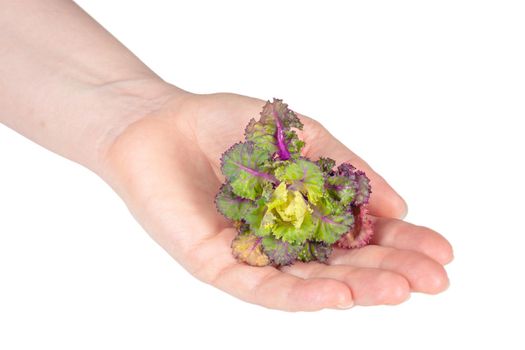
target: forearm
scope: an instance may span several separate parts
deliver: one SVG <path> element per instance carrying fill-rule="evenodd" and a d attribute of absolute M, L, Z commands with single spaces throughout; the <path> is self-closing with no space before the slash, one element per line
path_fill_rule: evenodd
<path fill-rule="evenodd" d="M 119 42 L 74 3 L 66 0 L 0 0 L 0 121 L 32 140 L 51 150 L 97 171 L 99 158 L 114 137 L 128 124 L 157 108 L 167 96 L 179 93 L 177 89 L 165 83 Z"/>

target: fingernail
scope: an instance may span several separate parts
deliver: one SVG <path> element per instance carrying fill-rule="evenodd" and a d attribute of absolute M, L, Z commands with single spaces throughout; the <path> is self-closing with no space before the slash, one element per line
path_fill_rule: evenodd
<path fill-rule="evenodd" d="M 406 201 L 401 197 L 400 197 L 403 203 L 404 209 L 403 213 L 400 215 L 399 219 L 403 220 L 404 219 L 405 219 L 408 213 L 408 207 Z"/>
<path fill-rule="evenodd" d="M 353 301 L 349 302 L 351 303 L 345 304 L 341 304 L 337 305 L 337 308 L 340 309 L 349 309 L 353 307 L 354 305 Z"/>

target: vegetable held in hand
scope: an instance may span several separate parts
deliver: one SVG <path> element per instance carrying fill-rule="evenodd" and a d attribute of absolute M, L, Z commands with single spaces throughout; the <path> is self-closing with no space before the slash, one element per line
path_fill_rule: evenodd
<path fill-rule="evenodd" d="M 365 174 L 346 162 L 335 168 L 335 160 L 323 158 L 313 161 L 300 155 L 305 142 L 299 139 L 293 128 L 302 129 L 303 125 L 297 116 L 282 100 L 276 99 L 265 104 L 258 121 L 251 119 L 245 130 L 245 142 L 235 144 L 222 155 L 221 168 L 226 180 L 216 197 L 218 211 L 234 222 L 238 234 L 232 243 L 233 255 L 240 261 L 256 266 L 272 265 L 277 266 L 290 265 L 296 260 L 306 262 L 315 260 L 325 262 L 331 253 L 334 245 L 344 248 L 358 248 L 367 245 L 373 233 L 371 222 L 367 216 L 367 205 L 371 191 L 369 181 Z"/>

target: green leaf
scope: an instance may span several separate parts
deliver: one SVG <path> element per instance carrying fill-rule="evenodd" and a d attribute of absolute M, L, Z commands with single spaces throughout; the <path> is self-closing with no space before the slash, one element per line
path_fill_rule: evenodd
<path fill-rule="evenodd" d="M 278 99 L 273 99 L 273 102 L 267 101 L 263 108 L 258 121 L 251 119 L 245 130 L 245 139 L 254 143 L 257 147 L 266 151 L 272 154 L 278 154 L 280 159 L 299 158 L 301 150 L 304 145 L 303 141 L 299 140 L 296 133 L 291 128 L 302 129 L 303 125 L 295 113 L 288 108 L 287 104 Z"/>
<path fill-rule="evenodd" d="M 221 171 L 229 181 L 230 180 L 234 179 L 242 173 L 246 173 L 263 178 L 269 177 L 269 174 L 264 172 L 268 169 L 269 153 L 254 146 L 253 142 L 235 143 L 232 147 L 231 147 L 222 155 L 221 162 Z"/>
<path fill-rule="evenodd" d="M 263 199 L 259 201 L 260 207 L 254 210 L 248 215 L 247 220 L 253 226 L 253 230 L 257 235 L 266 236 L 271 231 L 275 237 L 280 238 L 287 242 L 294 243 L 301 243 L 306 239 L 311 236 L 314 227 L 311 220 L 311 214 L 312 210 L 299 191 L 288 191 L 286 185 L 283 181 L 274 191 L 270 199 L 262 209 L 264 203 Z"/>
<path fill-rule="evenodd" d="M 233 225 L 235 229 L 236 229 L 238 233 L 246 233 L 250 231 L 250 226 L 243 220 L 237 220 L 233 222 Z"/>
<path fill-rule="evenodd" d="M 343 163 L 338 166 L 337 171 L 337 175 L 346 177 L 352 181 L 356 192 L 354 198 L 352 205 L 357 206 L 363 205 L 368 203 L 371 192 L 370 180 L 363 171 L 357 170 L 354 166 L 349 163 Z"/>
<path fill-rule="evenodd" d="M 301 244 L 292 244 L 281 240 L 275 239 L 273 236 L 263 237 L 262 243 L 264 252 L 270 259 L 274 265 L 281 266 L 289 265 L 293 263 L 297 258 L 299 254 L 303 247 Z"/>
<path fill-rule="evenodd" d="M 286 189 L 286 185 L 283 181 L 275 190 L 269 202 L 267 203 L 268 211 L 275 210 L 278 214 L 279 218 L 284 221 L 289 222 L 297 228 L 300 228 L 304 220 L 305 216 L 311 212 L 311 210 L 299 191 L 289 191 Z"/>
<path fill-rule="evenodd" d="M 249 223 L 252 230 L 257 236 L 268 236 L 271 232 L 276 237 L 290 243 L 300 243 L 312 236 L 315 227 L 312 221 L 311 214 L 312 210 L 299 191 L 288 191 L 283 181 L 274 191 L 268 203 L 262 198 L 257 201 L 257 206 L 247 213 L 245 222 Z"/>
<path fill-rule="evenodd" d="M 273 209 L 281 206 L 286 205 L 286 204 L 288 200 L 288 192 L 286 186 L 284 182 L 279 184 L 275 189 L 267 204 L 268 210 L 272 210 Z"/>
<path fill-rule="evenodd" d="M 335 166 L 336 162 L 332 159 L 327 157 L 320 157 L 316 162 L 316 163 L 319 167 L 324 174 L 327 175 L 332 171 Z"/>
<path fill-rule="evenodd" d="M 238 260 L 246 263 L 253 266 L 265 266 L 270 264 L 270 259 L 263 251 L 261 241 L 262 243 L 262 238 L 256 236 L 250 233 L 245 233 L 243 234 L 238 234 L 232 242 L 232 252 L 234 257 Z"/>
<path fill-rule="evenodd" d="M 278 180 L 283 181 L 290 185 L 290 189 L 298 190 L 308 196 L 309 202 L 316 204 L 319 199 L 323 194 L 324 181 L 323 174 L 317 165 L 314 163 L 305 159 L 298 159 L 297 161 L 288 163 L 275 169 L 275 176 Z"/>
<path fill-rule="evenodd" d="M 250 225 L 250 227 L 254 234 L 261 237 L 269 235 L 271 233 L 273 226 L 272 218 L 268 215 L 268 208 L 266 204 L 266 199 L 262 198 L 256 201 L 256 205 L 249 211 L 245 217 L 246 222 Z"/>
<path fill-rule="evenodd" d="M 324 242 L 328 244 L 331 244 L 335 242 L 344 234 L 350 230 L 354 222 L 354 218 L 351 212 L 345 211 L 341 204 L 327 196 L 323 196 L 316 207 L 315 206 L 312 215 L 315 227 L 313 237 L 315 240 Z"/>
<path fill-rule="evenodd" d="M 262 194 L 262 182 L 260 178 L 244 172 L 242 172 L 231 182 L 231 186 L 234 193 L 244 198 L 254 200 Z"/>
<path fill-rule="evenodd" d="M 278 117 L 284 129 L 287 130 L 293 127 L 293 128 L 302 129 L 303 125 L 297 116 L 296 113 L 289 109 L 287 104 L 283 103 L 282 99 L 273 98 L 273 102 L 267 101 L 262 110 L 260 114 L 261 116 L 261 121 L 265 121 L 272 120 L 275 122 L 275 117 Z"/>
<path fill-rule="evenodd" d="M 218 211 L 226 217 L 232 220 L 240 220 L 244 218 L 250 210 L 255 207 L 254 202 L 248 199 L 237 196 L 233 191 L 231 186 L 227 183 L 222 185 L 217 195 L 216 196 L 215 201 Z"/>
<path fill-rule="evenodd" d="M 302 243 L 306 240 L 311 238 L 314 233 L 316 227 L 312 219 L 312 216 L 309 212 L 305 217 L 300 227 L 295 227 L 292 223 L 284 221 L 280 221 L 274 225 L 272 232 L 275 237 L 281 239 L 286 242 L 297 244 Z"/>
<path fill-rule="evenodd" d="M 276 129 L 276 125 L 273 119 L 266 118 L 266 119 L 258 121 L 252 118 L 247 126 L 245 130 L 245 136 L 246 140 L 252 142 L 259 148 L 266 150 L 268 153 L 272 154 L 277 151 L 277 146 L 275 137 Z"/>
<path fill-rule="evenodd" d="M 249 199 L 254 200 L 262 194 L 265 183 L 276 181 L 274 177 L 267 172 L 268 168 L 269 154 L 265 151 L 255 147 L 250 141 L 245 143 L 237 143 L 224 153 L 221 160 L 221 171 L 230 182 L 233 192 L 237 195 Z"/>
<path fill-rule="evenodd" d="M 262 191 L 261 198 L 267 201 L 269 201 L 274 191 L 274 182 L 266 181 L 262 183 Z M 276 179 L 274 180 L 278 182 L 278 180 Z"/>
<path fill-rule="evenodd" d="M 326 262 L 332 252 L 332 246 L 321 242 L 310 241 L 306 241 L 304 244 L 302 249 L 297 258 L 304 262 L 314 261 L 316 260 L 322 262 Z"/>
<path fill-rule="evenodd" d="M 305 144 L 304 141 L 300 140 L 294 130 L 290 130 L 285 132 L 285 137 L 288 149 L 291 155 L 292 160 L 293 159 L 297 159 L 301 156 L 301 152 Z"/>
<path fill-rule="evenodd" d="M 351 203 L 354 199 L 356 195 L 356 186 L 355 181 L 351 178 L 343 176 L 337 175 L 329 176 L 326 179 L 325 187 L 330 195 L 339 200 L 341 204 L 346 206 Z"/>

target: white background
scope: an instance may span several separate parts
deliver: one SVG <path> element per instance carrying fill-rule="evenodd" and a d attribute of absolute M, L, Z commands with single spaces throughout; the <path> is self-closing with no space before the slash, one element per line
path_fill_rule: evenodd
<path fill-rule="evenodd" d="M 408 221 L 431 227 L 445 235 L 454 246 L 455 260 L 447 268 L 452 286 L 439 296 L 415 294 L 402 306 L 358 307 L 344 311 L 328 310 L 312 313 L 285 313 L 245 303 L 191 277 L 145 234 L 110 187 L 86 169 L 45 150 L 4 127 L 0 127 L 0 349 L 218 349 L 422 349 L 480 348 L 523 349 L 524 299 L 524 172 L 525 64 L 525 12 L 520 1 L 325 1 L 321 2 L 175 1 L 81 1 L 77 2 L 163 78 L 189 91 L 202 92 L 230 91 L 266 99 L 281 97 L 295 110 L 318 119 L 377 170 L 405 197 L 409 205 Z"/>

